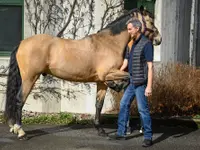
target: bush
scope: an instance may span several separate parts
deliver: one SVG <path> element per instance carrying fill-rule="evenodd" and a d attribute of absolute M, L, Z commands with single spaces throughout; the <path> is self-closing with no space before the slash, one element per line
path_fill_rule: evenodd
<path fill-rule="evenodd" d="M 198 114 L 200 114 L 200 69 L 194 69 L 191 67 L 187 65 L 179 64 L 169 64 L 166 66 L 162 65 L 154 74 L 153 91 L 152 95 L 149 99 L 150 109 L 152 115 L 157 116 L 194 116 Z M 114 95 L 116 99 L 116 105 L 115 107 L 118 112 L 119 110 L 119 106 L 121 98 L 123 94 L 124 93 L 120 93 L 118 94 L 114 94 Z M 138 115 L 136 103 L 136 101 L 135 100 L 131 106 L 131 115 Z"/>
<path fill-rule="evenodd" d="M 155 72 L 154 82 L 153 87 L 153 92 L 152 96 L 149 100 L 151 107 L 151 113 L 163 116 L 193 116 L 200 113 L 200 91 L 199 93 L 200 87 L 200 70 L 187 65 L 179 64 L 169 64 L 165 67 L 161 67 L 158 72 Z"/>

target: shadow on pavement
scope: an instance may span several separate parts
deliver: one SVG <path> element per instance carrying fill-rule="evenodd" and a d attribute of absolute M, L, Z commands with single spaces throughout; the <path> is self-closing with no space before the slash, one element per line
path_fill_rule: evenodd
<path fill-rule="evenodd" d="M 173 119 L 168 119 L 164 120 L 154 119 L 153 122 L 153 132 L 156 133 L 162 133 L 162 135 L 155 139 L 153 140 L 154 144 L 157 143 L 161 142 L 165 140 L 170 137 L 177 138 L 190 134 L 190 133 L 195 131 L 198 130 L 198 124 L 195 122 L 191 120 L 189 121 Z"/>
<path fill-rule="evenodd" d="M 176 120 L 170 119 L 172 120 L 167 120 L 153 119 L 153 133 L 156 134 L 161 134 L 160 136 L 153 139 L 154 144 L 161 142 L 165 140 L 170 137 L 178 138 L 179 137 L 184 136 L 188 134 L 197 130 L 198 129 L 198 125 L 193 121 L 186 121 Z M 71 130 L 77 130 L 81 129 L 92 128 L 96 131 L 96 130 L 92 124 L 80 125 L 81 124 L 77 124 L 73 125 L 68 125 L 70 126 L 65 125 L 50 127 L 39 128 L 31 130 L 26 131 L 27 134 L 29 139 L 40 136 L 53 133 L 64 132 Z M 101 126 L 106 129 L 107 134 L 112 134 L 116 132 L 117 126 L 117 118 L 112 118 L 106 119 L 108 118 L 102 120 L 103 125 Z M 133 134 L 129 135 L 127 138 L 128 140 L 134 138 L 141 137 L 139 136 L 143 137 L 143 134 L 139 133 L 140 124 L 140 120 L 138 119 L 131 119 L 130 124 L 134 130 Z M 93 133 L 97 135 L 97 132 Z"/>

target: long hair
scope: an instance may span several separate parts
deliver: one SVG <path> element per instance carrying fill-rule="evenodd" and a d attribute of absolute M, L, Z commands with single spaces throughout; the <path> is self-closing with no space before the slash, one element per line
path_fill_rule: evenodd
<path fill-rule="evenodd" d="M 16 47 L 15 47 L 11 54 L 9 67 L 9 71 L 7 81 L 6 98 L 5 110 L 4 114 L 5 118 L 8 122 L 8 120 L 16 121 L 16 111 L 18 99 L 17 101 L 17 95 L 20 94 L 21 96 L 21 91 L 20 89 L 22 82 L 21 76 L 19 70 L 18 64 L 16 58 L 16 54 L 19 46 L 18 46 Z M 21 100 L 22 102 L 22 99 Z"/>

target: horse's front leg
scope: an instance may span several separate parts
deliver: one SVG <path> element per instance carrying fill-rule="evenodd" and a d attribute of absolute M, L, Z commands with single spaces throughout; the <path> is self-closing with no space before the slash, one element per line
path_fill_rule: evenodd
<path fill-rule="evenodd" d="M 105 77 L 105 84 L 112 89 L 118 92 L 119 92 L 126 87 L 127 87 L 128 83 L 129 85 L 130 76 L 128 72 L 126 72 L 118 70 L 111 70 Z"/>
<path fill-rule="evenodd" d="M 96 104 L 96 111 L 94 123 L 96 130 L 97 128 L 98 134 L 98 135 L 103 136 L 107 136 L 107 134 L 106 134 L 104 129 L 101 126 L 100 121 L 101 115 L 101 111 L 103 106 L 104 100 L 106 94 L 107 86 L 101 82 L 102 83 L 97 83 L 97 89 Z"/>

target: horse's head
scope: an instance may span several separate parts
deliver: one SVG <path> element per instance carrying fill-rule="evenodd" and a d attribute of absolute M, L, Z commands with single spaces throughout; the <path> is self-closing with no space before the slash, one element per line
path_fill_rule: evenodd
<path fill-rule="evenodd" d="M 111 31 L 107 33 L 112 33 L 112 35 L 116 35 L 121 33 L 123 31 L 127 29 L 127 24 L 125 23 L 131 19 L 135 18 L 139 19 L 142 24 L 142 30 L 143 34 L 149 38 L 153 43 L 153 45 L 158 45 L 161 43 L 162 39 L 162 38 L 158 30 L 154 24 L 154 19 L 153 15 L 142 7 L 139 9 L 134 9 L 127 12 L 123 15 L 118 18 L 106 26 L 106 27 L 99 31 L 100 32 L 106 30 L 107 30 Z"/>
<path fill-rule="evenodd" d="M 141 6 L 140 8 L 140 12 L 142 16 L 143 17 L 139 18 L 141 20 L 142 18 L 143 26 L 143 32 L 145 35 L 146 36 L 153 42 L 153 45 L 160 45 L 162 40 L 161 34 L 159 32 L 157 28 L 154 23 L 154 17 L 150 12 L 146 10 Z M 137 16 L 139 17 L 138 14 Z"/>

